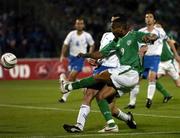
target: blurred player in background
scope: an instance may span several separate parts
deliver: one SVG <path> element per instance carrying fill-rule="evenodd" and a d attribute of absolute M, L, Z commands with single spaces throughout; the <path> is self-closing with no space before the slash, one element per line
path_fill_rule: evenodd
<path fill-rule="evenodd" d="M 149 53 L 147 49 L 147 51 L 144 63 L 145 63 L 145 74 L 143 74 L 145 78 L 148 77 L 149 83 L 148 89 L 148 93 L 146 107 L 149 109 L 152 103 L 152 99 L 154 95 L 155 89 L 156 89 L 163 94 L 164 98 L 162 102 L 167 103 L 172 97 L 159 81 L 156 80 L 156 78 L 158 78 L 163 75 L 167 72 L 175 80 L 177 88 L 178 86 L 179 88 L 179 82 L 178 65 L 173 63 L 174 61 L 174 57 L 178 62 L 180 59 L 177 52 L 175 48 L 176 43 L 172 40 L 167 37 L 162 29 L 162 27 L 158 24 L 155 25 L 155 18 L 153 14 L 153 13 L 150 12 L 148 13 L 150 17 L 146 14 L 145 21 L 147 25 L 147 27 L 140 30 L 141 31 L 145 31 L 145 32 L 149 31 L 146 29 L 151 28 L 149 29 L 153 31 L 159 33 L 159 37 L 160 37 L 164 36 L 165 40 L 164 38 L 161 45 L 161 41 L 158 45 L 157 43 L 157 50 L 154 46 L 154 49 L 149 49 Z M 127 108 L 131 109 L 135 108 L 136 101 L 136 97 L 139 92 L 139 85 L 135 85 L 137 86 L 130 92 L 130 101 L 127 107 L 124 108 Z M 159 54 L 160 52 L 161 51 L 162 51 L 160 55 L 161 56 L 155 55 L 155 56 L 154 60 L 153 58 L 154 54 Z M 170 50 L 169 46 L 170 46 L 174 54 L 174 55 L 168 50 Z M 148 57 L 150 59 L 147 59 L 147 55 Z M 160 56 L 160 61 L 158 61 L 159 59 Z M 162 49 L 159 48 L 163 47 L 162 48 Z M 159 64 L 156 63 L 159 62 Z M 149 72 L 149 73 L 147 72 L 148 70 Z"/>
<path fill-rule="evenodd" d="M 163 48 L 161 56 L 161 61 L 159 65 L 158 74 L 158 78 L 159 78 L 167 73 L 174 81 L 177 87 L 180 87 L 180 82 L 179 69 L 180 57 L 177 52 L 176 47 L 178 45 L 177 42 L 172 39 L 171 39 L 167 42 L 165 39 L 163 42 Z M 164 86 L 158 85 L 158 90 L 162 90 L 160 91 L 164 96 L 163 102 L 166 103 L 173 97 L 162 87 Z M 163 27 L 159 24 L 156 24 L 157 27 Z"/>
<path fill-rule="evenodd" d="M 175 48 L 176 43 L 175 41 L 171 39 L 169 42 L 169 44 L 165 39 L 163 42 L 163 47 L 161 56 L 161 60 L 159 66 L 157 75 L 158 79 L 161 77 L 167 74 L 171 76 L 171 77 L 174 81 L 177 87 L 180 87 L 180 81 L 179 70 L 179 66 L 178 61 L 180 64 L 180 58 L 176 50 L 170 50 Z M 163 101 L 163 103 L 167 103 L 173 97 L 170 94 L 164 87 L 160 82 L 161 81 L 157 80 L 156 83 L 156 90 L 157 90 L 164 96 Z M 139 85 L 137 85 L 130 93 L 130 100 L 128 106 L 124 108 L 127 109 L 134 109 L 136 104 L 136 99 L 137 95 L 139 92 Z"/>
<path fill-rule="evenodd" d="M 77 18 L 75 22 L 75 28 L 76 30 L 71 31 L 66 37 L 64 41 L 63 47 L 61 52 L 60 61 L 61 63 L 65 57 L 65 56 L 69 49 L 69 55 L 68 60 L 69 58 L 69 64 L 68 69 L 69 67 L 68 80 L 71 81 L 75 81 L 77 76 L 82 70 L 84 63 L 84 59 L 82 58 L 77 58 L 77 55 L 80 53 L 87 53 L 88 47 L 89 46 L 90 46 L 89 50 L 89 54 L 90 53 L 94 51 L 94 41 L 90 33 L 84 31 L 85 24 L 83 19 L 81 18 Z M 70 93 L 65 93 L 67 94 L 63 94 L 62 98 L 59 99 L 59 102 L 63 103 L 66 102 L 67 99 Z"/>
<path fill-rule="evenodd" d="M 160 56 L 162 52 L 163 42 L 164 39 L 168 39 L 168 38 L 165 32 L 162 28 L 158 28 L 154 26 L 156 21 L 155 19 L 155 15 L 153 12 L 149 11 L 147 11 L 145 15 L 145 19 L 146 27 L 143 28 L 139 30 L 139 31 L 143 32 L 156 34 L 159 38 L 160 39 L 156 40 L 154 44 L 150 45 L 148 45 L 148 48 L 144 56 L 143 63 L 144 71 L 142 75 L 143 75 L 143 78 L 148 78 L 146 79 L 150 82 L 148 83 L 147 98 L 146 107 L 149 108 L 150 108 L 152 104 L 152 100 L 156 89 L 156 82 L 158 69 L 160 61 Z"/>

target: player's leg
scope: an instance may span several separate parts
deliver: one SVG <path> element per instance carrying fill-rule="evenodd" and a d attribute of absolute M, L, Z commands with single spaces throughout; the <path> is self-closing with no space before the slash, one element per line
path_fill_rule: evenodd
<path fill-rule="evenodd" d="M 84 129 L 85 123 L 89 113 L 90 113 L 90 109 L 91 103 L 98 91 L 99 90 L 89 88 L 87 89 L 86 90 L 84 94 L 82 105 L 80 106 L 79 113 L 77 119 L 77 123 L 74 125 L 64 124 L 63 127 L 67 132 L 75 133 L 82 132 Z"/>
<path fill-rule="evenodd" d="M 100 83 L 96 85 L 95 85 L 90 88 L 85 89 L 85 91 L 82 104 L 80 108 L 79 113 L 77 119 L 77 124 L 75 125 L 70 125 L 66 124 L 63 126 L 66 131 L 69 132 L 82 132 L 84 128 L 86 119 L 90 111 L 90 109 L 91 103 L 98 91 L 103 88 L 105 84 L 104 83 Z M 100 66 L 94 70 L 93 73 L 94 75 L 99 73 L 102 72 L 102 71 L 107 69 L 109 67 L 102 66 Z"/>
<path fill-rule="evenodd" d="M 179 77 L 176 81 L 175 79 L 175 83 L 177 87 L 180 87 L 180 79 Z"/>
<path fill-rule="evenodd" d="M 145 69 L 144 74 L 143 72 L 143 77 L 148 79 L 148 83 L 147 98 L 146 107 L 149 108 L 150 108 L 152 104 L 152 100 L 155 93 L 156 87 L 156 81 L 158 69 L 160 61 L 160 56 L 144 56 L 144 63 L 143 65 Z"/>
<path fill-rule="evenodd" d="M 65 81 L 63 77 L 61 77 L 61 83 L 62 85 L 61 84 L 64 93 L 68 92 L 75 89 L 85 88 L 90 87 L 98 83 L 104 82 L 105 83 L 109 83 L 111 82 L 110 77 L 111 74 L 107 71 L 104 71 L 100 73 L 90 77 L 82 79 L 79 81 L 71 82 L 67 82 L 66 79 Z"/>
<path fill-rule="evenodd" d="M 158 91 L 159 92 L 164 96 L 163 103 L 167 103 L 172 97 L 170 94 L 158 80 L 156 82 L 156 88 Z M 158 79 L 167 74 L 166 73 L 166 72 L 169 67 L 169 63 L 167 62 L 160 62 L 158 70 L 158 76 L 157 74 L 158 78 Z"/>
<path fill-rule="evenodd" d="M 120 89 L 124 89 L 126 87 L 133 87 L 138 83 L 139 79 L 139 75 L 137 71 L 133 70 L 122 71 L 122 73 L 121 74 L 121 70 L 117 69 L 110 69 L 107 71 L 111 72 L 111 76 L 110 77 L 113 84 L 116 88 Z M 111 112 L 110 112 L 107 101 L 104 99 L 110 96 L 114 95 L 115 92 L 113 91 L 108 90 L 108 87 L 110 87 L 106 85 L 98 94 L 96 97 L 98 102 L 99 107 L 108 125 L 99 132 L 105 132 L 109 130 L 109 129 L 111 130 L 115 129 L 114 130 L 118 131 L 118 127 L 117 126 L 112 118 Z"/>
<path fill-rule="evenodd" d="M 163 93 L 164 98 L 163 99 L 163 103 L 167 103 L 172 97 L 169 93 L 159 81 L 157 81 L 156 84 L 156 88 L 162 95 Z"/>
<path fill-rule="evenodd" d="M 147 100 L 146 107 L 149 108 L 150 108 L 152 104 L 152 100 L 154 96 L 156 88 L 156 72 L 150 70 L 148 76 L 148 85 L 147 96 Z"/>
<path fill-rule="evenodd" d="M 90 109 L 91 103 L 94 98 L 97 94 L 99 90 L 101 90 L 104 86 L 106 84 L 102 83 L 99 83 L 89 88 L 87 88 L 86 92 L 85 90 L 83 101 L 80 109 L 79 112 L 77 120 L 77 122 L 76 126 L 80 128 L 82 130 L 83 130 L 85 123 L 87 117 L 90 111 L 91 110 L 87 110 Z M 99 67 L 95 69 L 93 73 L 94 75 L 99 73 L 108 68 L 108 67 L 103 66 L 99 66 Z"/>
<path fill-rule="evenodd" d="M 69 59 L 69 68 L 70 72 L 68 76 L 68 81 L 69 81 L 71 82 L 76 80 L 77 76 L 82 70 L 84 64 L 84 60 L 83 58 L 79 58 L 72 56 L 70 56 Z M 63 94 L 62 98 L 59 100 L 59 101 L 63 103 L 64 101 L 65 103 L 67 99 L 70 93 L 71 92 Z"/>
<path fill-rule="evenodd" d="M 169 69 L 168 72 L 168 73 L 174 81 L 176 85 L 176 87 L 180 87 L 180 80 L 179 69 L 179 65 L 176 60 L 172 60 L 170 65 L 168 69 Z"/>
<path fill-rule="evenodd" d="M 78 71 L 72 70 L 69 75 L 68 77 L 68 81 L 72 81 L 71 82 L 75 81 L 77 76 L 79 73 Z M 70 93 L 71 92 L 63 94 L 62 98 L 58 101 L 62 103 L 66 102 L 67 99 Z"/>
<path fill-rule="evenodd" d="M 139 92 L 139 84 L 137 84 L 130 92 L 130 99 L 129 104 L 123 109 L 134 109 L 136 104 L 136 98 Z"/>
<path fill-rule="evenodd" d="M 111 111 L 110 111 L 108 103 L 106 99 L 103 98 L 113 95 L 114 95 L 115 92 L 111 90 L 113 89 L 113 88 L 106 85 L 106 86 L 103 87 L 99 92 L 96 97 L 99 108 L 102 114 L 106 121 L 107 125 L 108 126 L 106 126 L 101 130 L 97 132 L 117 132 L 119 131 L 118 127 L 115 123 L 114 119 L 112 117 Z"/>
<path fill-rule="evenodd" d="M 125 122 L 129 127 L 129 128 L 134 129 L 136 128 L 136 121 L 135 123 L 134 118 L 131 112 L 126 113 L 122 111 L 117 107 L 115 103 L 116 103 L 116 96 L 114 95 L 111 96 L 106 98 L 107 102 L 108 101 L 110 109 L 111 109 L 112 115 L 114 117 L 119 120 L 121 120 Z"/>

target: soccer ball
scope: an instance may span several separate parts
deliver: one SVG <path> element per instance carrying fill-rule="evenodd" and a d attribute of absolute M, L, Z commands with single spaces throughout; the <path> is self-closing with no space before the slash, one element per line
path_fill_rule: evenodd
<path fill-rule="evenodd" d="M 2 55 L 1 58 L 1 63 L 4 68 L 9 69 L 13 68 L 17 63 L 17 59 L 15 55 L 11 53 L 6 53 Z"/>

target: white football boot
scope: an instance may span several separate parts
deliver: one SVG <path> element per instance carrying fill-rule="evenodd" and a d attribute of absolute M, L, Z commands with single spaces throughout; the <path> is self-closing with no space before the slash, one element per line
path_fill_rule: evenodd
<path fill-rule="evenodd" d="M 100 133 L 105 133 L 110 132 L 108 133 L 115 132 L 119 132 L 119 129 L 117 125 L 113 126 L 115 127 L 109 127 L 107 124 L 103 129 L 98 131 Z"/>

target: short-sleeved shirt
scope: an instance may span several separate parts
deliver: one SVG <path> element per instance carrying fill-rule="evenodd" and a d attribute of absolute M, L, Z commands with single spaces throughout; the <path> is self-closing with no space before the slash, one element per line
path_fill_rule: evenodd
<path fill-rule="evenodd" d="M 109 56 L 111 53 L 115 52 L 115 53 L 118 58 L 121 65 L 125 65 L 129 66 L 134 69 L 140 72 L 142 68 L 138 52 L 139 51 L 139 47 L 138 43 L 142 43 L 142 38 L 145 34 L 146 35 L 148 34 L 146 33 L 135 31 L 129 31 L 124 37 L 120 38 L 116 41 L 115 40 L 110 43 L 100 50 L 100 53 L 105 57 Z"/>
<path fill-rule="evenodd" d="M 76 56 L 80 53 L 87 53 L 87 49 L 88 45 L 90 46 L 94 45 L 94 41 L 91 35 L 90 34 L 90 33 L 83 31 L 83 33 L 79 35 L 77 34 L 77 30 L 74 30 L 70 32 L 66 37 L 64 41 L 64 45 L 69 45 L 69 51 L 71 56 Z"/>
<path fill-rule="evenodd" d="M 102 66 L 111 67 L 117 67 L 119 63 L 119 61 L 116 55 L 114 54 L 110 56 L 103 59 L 101 59 L 101 64 Z M 114 37 L 113 33 L 111 32 L 108 32 L 104 33 L 100 42 L 100 49 L 99 47 L 100 50 L 104 47 L 109 43 L 113 41 Z"/>

